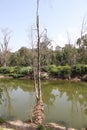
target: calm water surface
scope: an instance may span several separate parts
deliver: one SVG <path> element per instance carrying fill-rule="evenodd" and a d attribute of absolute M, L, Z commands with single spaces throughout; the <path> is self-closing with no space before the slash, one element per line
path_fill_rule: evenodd
<path fill-rule="evenodd" d="M 81 82 L 77 83 L 73 83 L 68 81 L 46 81 L 42 82 L 42 90 L 43 98 L 45 109 L 45 118 L 47 122 L 54 122 L 62 124 L 68 127 L 80 128 L 83 127 L 87 128 L 87 83 Z M 32 107 L 33 107 L 35 102 L 35 98 L 34 85 L 32 81 L 28 80 L 10 80 L 0 79 L 0 118 L 3 118 L 7 120 L 13 120 L 17 119 L 26 120 L 30 118 L 31 117 Z"/>

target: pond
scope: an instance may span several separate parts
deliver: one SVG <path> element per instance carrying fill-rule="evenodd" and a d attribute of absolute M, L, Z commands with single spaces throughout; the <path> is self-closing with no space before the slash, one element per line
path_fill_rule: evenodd
<path fill-rule="evenodd" d="M 45 118 L 46 122 L 54 122 L 65 125 L 65 126 L 69 127 L 80 128 L 84 127 L 87 128 L 87 83 L 83 82 L 73 83 L 75 82 L 65 81 L 43 81 L 42 84 L 42 92 L 43 100 L 45 108 Z M 6 120 L 18 120 L 16 119 L 26 120 L 30 118 L 31 116 L 32 109 L 35 103 L 35 98 L 34 85 L 33 81 L 29 80 L 22 80 L 4 79 L 0 79 L 0 118 L 2 118 Z"/>

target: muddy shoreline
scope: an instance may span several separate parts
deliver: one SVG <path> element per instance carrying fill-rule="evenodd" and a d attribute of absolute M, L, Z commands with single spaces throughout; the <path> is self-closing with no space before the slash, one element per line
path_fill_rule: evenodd
<path fill-rule="evenodd" d="M 20 120 L 16 120 L 18 121 L 8 121 L 4 123 L 0 124 L 0 130 L 9 130 L 7 129 L 12 130 L 40 130 L 39 128 L 40 124 L 38 127 L 36 124 L 28 122 L 23 122 Z M 44 127 L 43 128 L 42 130 L 77 130 L 73 128 L 67 128 L 64 126 L 58 125 L 60 124 L 52 123 L 47 123 L 40 126 Z"/>

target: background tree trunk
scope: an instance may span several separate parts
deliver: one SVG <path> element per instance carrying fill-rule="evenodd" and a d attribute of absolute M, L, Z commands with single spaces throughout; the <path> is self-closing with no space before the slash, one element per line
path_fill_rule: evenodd
<path fill-rule="evenodd" d="M 10 34 L 11 32 L 6 28 L 7 29 L 3 29 L 1 30 L 3 35 L 3 40 L 2 38 L 3 41 L 1 43 L 1 56 L 2 54 L 1 61 L 1 65 L 5 67 L 6 67 L 6 61 L 7 63 L 9 49 L 8 46 L 10 38 Z"/>

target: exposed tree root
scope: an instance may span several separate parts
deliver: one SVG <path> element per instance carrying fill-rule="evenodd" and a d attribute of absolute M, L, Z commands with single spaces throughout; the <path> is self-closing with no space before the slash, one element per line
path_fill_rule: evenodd
<path fill-rule="evenodd" d="M 43 123 L 44 121 L 44 108 L 42 100 L 38 100 L 40 101 L 37 101 L 36 105 L 34 106 L 32 114 L 32 120 L 31 121 L 36 124 L 38 125 Z"/>

